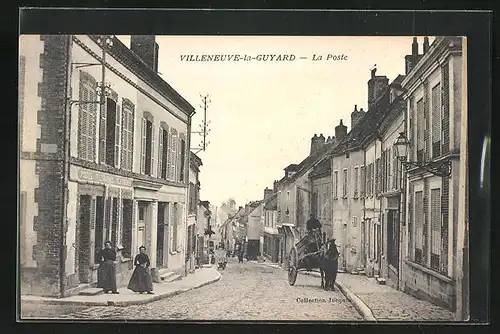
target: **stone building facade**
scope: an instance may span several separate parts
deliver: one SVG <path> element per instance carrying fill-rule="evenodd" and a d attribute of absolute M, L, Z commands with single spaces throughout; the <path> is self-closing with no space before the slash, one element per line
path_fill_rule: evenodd
<path fill-rule="evenodd" d="M 102 44 L 103 39 L 98 36 L 76 35 L 30 36 L 20 37 L 21 72 L 19 77 L 24 78 L 24 98 L 20 112 L 22 132 L 21 155 L 21 178 L 20 251 L 21 293 L 54 296 L 62 296 L 78 292 L 82 287 L 95 285 L 97 278 L 96 252 L 110 239 L 118 251 L 117 268 L 118 285 L 127 282 L 133 268 L 132 259 L 141 245 L 145 245 L 151 258 L 153 274 L 163 268 L 184 273 L 186 238 L 187 193 L 189 157 L 190 123 L 195 109 L 157 75 L 158 48 L 153 36 L 133 36 L 130 49 L 115 37 L 108 37 L 109 44 Z M 105 72 L 105 87 L 101 86 Z M 106 93 L 102 99 L 99 90 Z"/>
<path fill-rule="evenodd" d="M 462 115 L 467 112 L 465 105 L 464 56 L 463 49 L 465 41 L 461 38 L 438 37 L 414 66 L 402 83 L 408 107 L 406 118 L 406 137 L 413 143 L 410 147 L 407 160 L 425 163 L 450 160 L 451 166 L 451 175 L 443 177 L 433 175 L 419 168 L 410 168 L 407 172 L 407 195 L 403 251 L 404 262 L 402 288 L 409 293 L 455 310 L 463 295 L 457 295 L 457 283 L 464 271 L 464 262 L 459 260 L 462 256 L 466 220 L 459 218 L 460 187 L 464 185 L 463 179 L 467 177 L 461 171 L 460 166 L 466 158 L 461 142 L 461 124 Z"/>

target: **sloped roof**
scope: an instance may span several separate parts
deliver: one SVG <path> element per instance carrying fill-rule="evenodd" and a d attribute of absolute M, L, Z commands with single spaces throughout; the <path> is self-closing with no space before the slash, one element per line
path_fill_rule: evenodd
<path fill-rule="evenodd" d="M 266 205 L 265 203 L 264 208 L 266 210 L 277 210 L 277 193 L 275 193 L 269 197 L 266 201 Z"/>
<path fill-rule="evenodd" d="M 165 81 L 137 55 L 132 51 L 116 37 L 113 37 L 113 43 L 112 47 L 108 49 L 108 53 L 118 60 L 122 61 L 127 68 L 158 91 L 162 95 L 179 107 L 182 111 L 188 115 L 194 112 L 194 107 L 188 102 L 174 89 Z M 90 39 L 97 43 L 99 36 L 97 35 L 88 35 Z"/>
<path fill-rule="evenodd" d="M 332 163 L 331 159 L 327 159 L 323 158 L 323 159 L 318 165 L 314 167 L 311 173 L 309 174 L 310 178 L 312 178 L 331 172 L 332 168 L 331 163 L 332 165 Z"/>
<path fill-rule="evenodd" d="M 403 75 L 399 74 L 390 84 L 390 86 L 394 86 L 395 85 L 400 86 L 405 77 L 405 75 Z"/>
<path fill-rule="evenodd" d="M 331 154 L 334 156 L 345 154 L 346 150 L 352 151 L 364 145 L 376 135 L 380 126 L 387 116 L 391 113 L 394 108 L 400 108 L 402 97 L 397 97 L 391 104 L 389 101 L 389 89 L 387 89 L 382 96 L 376 103 L 374 107 L 365 114 L 365 115 L 348 134 L 344 140 L 332 150 Z"/>
<path fill-rule="evenodd" d="M 291 176 L 290 178 L 286 178 L 286 177 L 279 181 L 280 184 L 285 183 L 290 183 L 296 180 L 310 169 L 313 165 L 324 157 L 329 152 L 338 145 L 336 141 L 331 141 L 333 142 L 326 143 L 322 146 L 320 150 L 314 154 L 307 157 L 298 165 L 298 169 L 296 173 Z"/>
<path fill-rule="evenodd" d="M 191 152 L 190 151 L 190 156 L 191 162 L 195 164 L 195 166 L 199 167 L 204 165 L 203 164 L 201 158 L 198 157 L 195 153 Z"/>

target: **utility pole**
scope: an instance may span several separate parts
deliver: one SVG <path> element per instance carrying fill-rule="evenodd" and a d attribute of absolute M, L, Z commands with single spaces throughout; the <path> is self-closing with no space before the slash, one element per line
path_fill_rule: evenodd
<path fill-rule="evenodd" d="M 208 105 L 211 101 L 208 94 L 206 95 L 201 95 L 200 93 L 200 95 L 202 102 L 200 105 L 200 108 L 203 108 L 204 112 L 203 117 L 204 117 L 202 123 L 198 126 L 200 126 L 200 131 L 193 131 L 192 134 L 197 133 L 201 136 L 202 136 L 202 140 L 198 147 L 191 148 L 191 150 L 193 150 L 195 154 L 200 152 L 201 151 L 205 151 L 207 147 L 210 143 L 210 141 L 207 141 L 207 136 L 210 131 L 209 127 L 210 121 L 207 121 L 207 111 Z"/>

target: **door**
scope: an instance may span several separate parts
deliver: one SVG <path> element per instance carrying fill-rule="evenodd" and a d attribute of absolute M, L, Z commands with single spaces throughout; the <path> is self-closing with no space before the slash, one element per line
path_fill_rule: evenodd
<path fill-rule="evenodd" d="M 157 234 L 156 257 L 156 263 L 158 268 L 162 268 L 164 263 L 164 238 L 165 234 L 164 215 L 164 204 L 162 203 L 158 203 L 158 207 L 157 228 Z"/>
<path fill-rule="evenodd" d="M 399 228 L 398 215 L 396 210 L 387 210 L 387 227 L 388 235 L 387 239 L 388 255 L 388 262 L 392 270 L 396 273 L 398 272 L 399 262 Z"/>
<path fill-rule="evenodd" d="M 346 268 L 347 266 L 347 256 L 348 252 L 347 235 L 347 225 L 345 222 L 342 226 L 342 243 L 343 247 L 342 256 L 343 254 L 342 264 L 343 268 Z"/>
<path fill-rule="evenodd" d="M 361 223 L 361 241 L 360 239 L 361 244 L 361 248 L 360 252 L 361 258 L 361 264 L 365 269 L 366 263 L 366 225 L 364 220 L 362 220 Z"/>
<path fill-rule="evenodd" d="M 139 203 L 138 208 L 138 234 L 137 243 L 138 247 L 143 246 L 145 246 L 146 242 L 145 221 L 146 212 L 146 208 L 145 204 L 141 203 Z"/>
<path fill-rule="evenodd" d="M 91 196 L 87 195 L 81 195 L 80 198 L 80 215 L 78 247 L 77 249 L 78 253 L 79 282 L 83 283 L 88 283 L 89 281 L 90 257 L 89 259 L 90 251 L 90 227 L 91 211 L 90 213 L 91 205 Z"/>

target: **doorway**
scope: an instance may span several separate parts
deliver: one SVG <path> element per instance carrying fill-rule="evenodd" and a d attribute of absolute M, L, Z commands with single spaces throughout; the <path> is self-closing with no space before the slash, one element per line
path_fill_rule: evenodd
<path fill-rule="evenodd" d="M 343 223 L 342 228 L 342 234 L 343 254 L 342 265 L 344 269 L 347 267 L 347 255 L 348 251 L 347 238 L 347 223 Z"/>
<path fill-rule="evenodd" d="M 162 268 L 167 267 L 167 258 L 166 253 L 167 255 L 166 249 L 167 243 L 166 241 L 168 237 L 168 230 L 166 210 L 168 203 L 159 202 L 158 205 L 157 230 L 156 260 L 157 266 L 158 268 Z"/>
<path fill-rule="evenodd" d="M 361 264 L 363 268 L 366 268 L 366 225 L 364 220 L 362 220 L 361 223 L 361 242 L 360 240 L 361 246 Z"/>
<path fill-rule="evenodd" d="M 388 264 L 393 268 L 391 268 L 397 275 L 399 264 L 399 229 L 398 214 L 397 210 L 387 210 L 387 237 L 388 259 Z"/>
<path fill-rule="evenodd" d="M 138 224 L 137 245 L 140 246 L 146 246 L 146 233 L 145 229 L 146 223 L 146 204 L 139 201 L 138 206 Z"/>
<path fill-rule="evenodd" d="M 89 258 L 90 250 L 90 230 L 91 208 L 91 195 L 80 195 L 80 215 L 79 230 L 78 249 L 77 247 L 78 255 L 79 281 L 82 283 L 88 283 L 89 279 L 90 257 Z"/>

